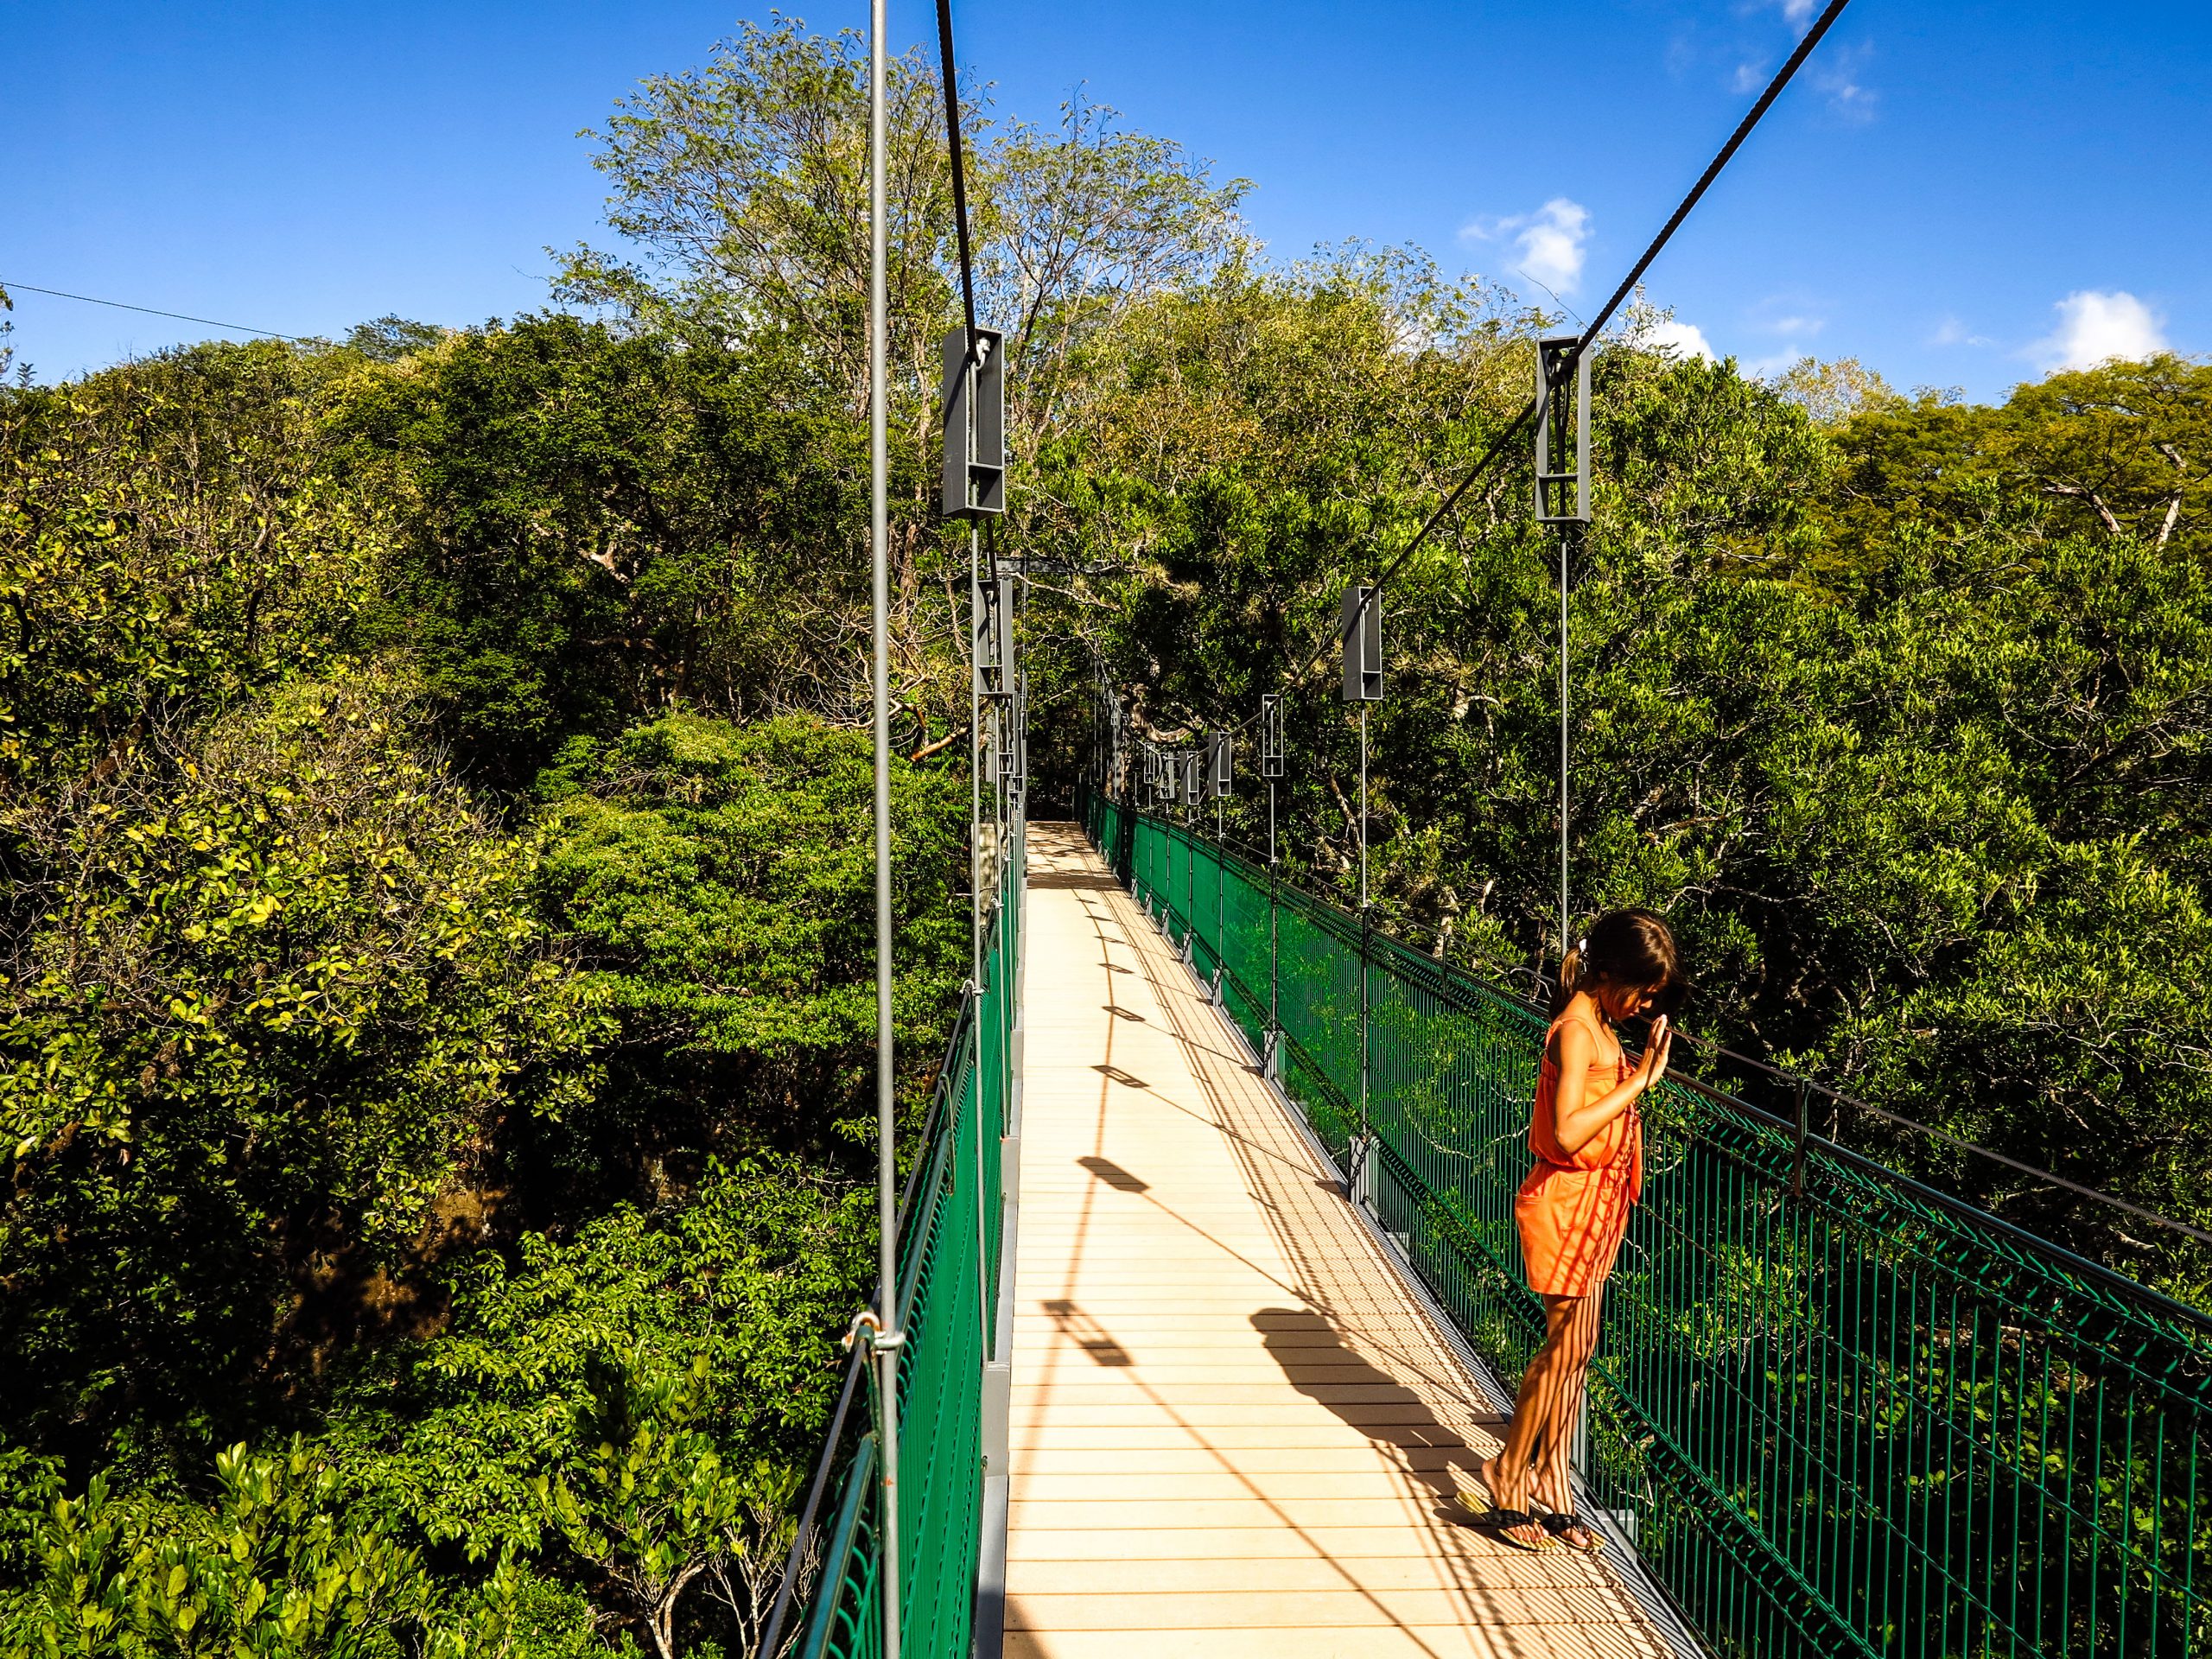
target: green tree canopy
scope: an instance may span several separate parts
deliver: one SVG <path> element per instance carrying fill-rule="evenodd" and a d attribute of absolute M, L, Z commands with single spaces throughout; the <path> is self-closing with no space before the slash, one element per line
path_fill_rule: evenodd
<path fill-rule="evenodd" d="M 605 1021 L 531 904 L 531 847 L 499 829 L 416 745 L 420 728 L 404 686 L 369 674 L 333 682 L 297 681 L 200 729 L 150 741 L 106 777 L 14 806 L 4 818 L 23 873 L 7 908 L 12 951 L 0 1021 L 0 1115 L 17 1175 L 0 1209 L 10 1277 L 3 1341 L 24 1422 L 107 1432 L 131 1420 L 220 1440 L 271 1406 L 321 1343 L 379 1323 L 380 1274 L 431 1243 L 438 1200 L 471 1179 L 504 1118 L 570 1110 L 590 1092 L 585 1059 Z"/>

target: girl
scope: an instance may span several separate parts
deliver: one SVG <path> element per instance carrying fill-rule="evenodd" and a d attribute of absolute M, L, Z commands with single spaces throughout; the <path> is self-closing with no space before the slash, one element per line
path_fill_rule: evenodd
<path fill-rule="evenodd" d="M 1592 1553 L 1604 1548 L 1599 1535 L 1573 1513 L 1569 1474 L 1569 1446 L 1580 1417 L 1586 1370 L 1598 1336 L 1603 1290 L 1642 1187 L 1643 1149 L 1638 1098 L 1665 1073 L 1671 1036 L 1668 1020 L 1687 989 L 1674 938 L 1662 918 L 1645 910 L 1605 913 L 1566 958 L 1552 1009 L 1529 1136 L 1536 1163 L 1516 1196 L 1516 1217 L 1529 1283 L 1544 1304 L 1547 1335 L 1524 1376 L 1500 1453 L 1474 1467 L 1479 1486 L 1462 1489 L 1465 1506 L 1500 1524 L 1503 1539 L 1530 1551 L 1554 1548 L 1558 1541 Z M 1611 1027 L 1648 1014 L 1655 1016 L 1640 1061 L 1632 1070 Z M 1533 1500 L 1547 1510 L 1541 1520 L 1530 1511 Z"/>

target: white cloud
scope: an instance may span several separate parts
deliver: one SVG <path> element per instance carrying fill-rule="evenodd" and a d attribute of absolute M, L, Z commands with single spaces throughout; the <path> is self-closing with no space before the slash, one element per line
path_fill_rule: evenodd
<path fill-rule="evenodd" d="M 1965 323 L 1955 315 L 1946 315 L 1925 342 L 1933 346 L 1948 346 L 1962 345 L 1977 347 L 1988 347 L 1997 343 L 1993 338 L 1972 332 Z"/>
<path fill-rule="evenodd" d="M 1587 209 L 1567 198 L 1558 197 L 1548 201 L 1517 238 L 1521 271 L 1562 296 L 1572 293 L 1579 286 L 1586 257 L 1590 217 Z"/>
<path fill-rule="evenodd" d="M 1567 197 L 1554 197 L 1533 213 L 1478 220 L 1462 229 L 1463 238 L 1484 241 L 1511 234 L 1519 262 L 1513 269 L 1562 298 L 1578 289 L 1586 259 L 1591 219 L 1587 209 Z"/>
<path fill-rule="evenodd" d="M 1781 9 L 1786 20 L 1793 25 L 1802 28 L 1810 21 L 1815 10 L 1815 0 L 1781 0 Z"/>
<path fill-rule="evenodd" d="M 1827 322 L 1825 297 L 1810 290 L 1796 289 L 1768 294 L 1749 307 L 1743 315 L 1743 326 L 1751 332 L 1779 340 L 1808 342 L 1824 331 Z"/>
<path fill-rule="evenodd" d="M 1709 362 L 1717 360 L 1717 356 L 1700 328 L 1693 324 L 1670 319 L 1651 327 L 1643 335 L 1643 343 L 1655 349 L 1667 351 L 1681 357 L 1696 356 Z"/>
<path fill-rule="evenodd" d="M 1838 51 L 1814 78 L 1815 85 L 1827 95 L 1831 113 L 1847 123 L 1862 124 L 1874 119 L 1880 95 L 1865 84 L 1859 73 L 1871 54 L 1871 49 L 1863 44 L 1856 48 Z"/>
<path fill-rule="evenodd" d="M 2149 357 L 2168 348 L 2159 318 L 2142 301 L 2125 291 L 2081 290 L 2069 295 L 2055 305 L 2061 321 L 2054 334 L 2033 343 L 2026 352 L 2048 372 L 2085 369 L 2114 358 L 2134 359 Z"/>

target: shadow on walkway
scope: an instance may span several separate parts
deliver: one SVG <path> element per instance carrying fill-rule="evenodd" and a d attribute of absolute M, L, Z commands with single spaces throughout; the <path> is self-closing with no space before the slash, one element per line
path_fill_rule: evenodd
<path fill-rule="evenodd" d="M 1377 1446 L 1386 1446 L 1407 1478 L 1427 1487 L 1439 1497 L 1438 1517 L 1458 1523 L 1467 1519 L 1456 1503 L 1452 1471 L 1471 1469 L 1479 1455 L 1458 1432 L 1437 1418 L 1423 1395 L 1344 1344 L 1341 1332 L 1324 1316 L 1311 1310 L 1271 1306 L 1250 1315 L 1250 1321 L 1292 1387 L 1319 1403 Z"/>

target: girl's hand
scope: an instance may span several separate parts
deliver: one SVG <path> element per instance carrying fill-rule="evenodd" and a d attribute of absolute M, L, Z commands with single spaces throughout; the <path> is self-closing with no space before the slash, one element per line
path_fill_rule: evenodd
<path fill-rule="evenodd" d="M 1668 1018 L 1662 1014 L 1654 1020 L 1634 1078 L 1640 1092 L 1649 1088 L 1662 1077 L 1667 1068 L 1673 1033 Z"/>

